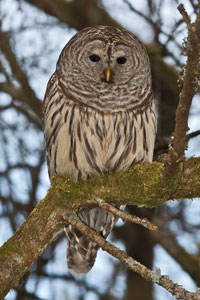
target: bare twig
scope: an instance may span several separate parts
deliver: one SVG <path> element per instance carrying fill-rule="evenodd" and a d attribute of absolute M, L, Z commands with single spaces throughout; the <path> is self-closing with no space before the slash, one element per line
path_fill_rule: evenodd
<path fill-rule="evenodd" d="M 186 135 L 188 136 L 186 136 L 187 140 L 188 140 L 197 136 L 200 135 L 200 130 L 199 130 L 192 132 Z"/>
<path fill-rule="evenodd" d="M 95 200 L 95 204 L 97 201 L 98 206 L 108 211 L 122 219 L 122 220 L 132 222 L 142 226 L 148 229 L 153 231 L 157 231 L 158 229 L 158 227 L 145 218 L 142 219 L 137 216 L 136 216 L 129 214 L 128 214 L 117 208 L 109 204 L 102 199 L 98 198 L 96 199 Z"/>
<path fill-rule="evenodd" d="M 125 0 L 124 1 L 124 3 L 126 3 L 130 10 L 131 11 L 135 13 L 141 17 L 150 24 L 152 25 L 153 28 L 155 26 L 155 22 L 150 17 L 146 15 L 142 12 L 135 8 L 130 2 L 131 1 Z"/>
<path fill-rule="evenodd" d="M 67 216 L 66 220 L 75 227 L 83 234 L 88 236 L 92 240 L 94 241 L 104 250 L 121 261 L 127 268 L 137 273 L 144 278 L 149 281 L 151 281 L 163 287 L 170 293 L 176 297 L 176 299 L 189 300 L 187 299 L 194 300 L 200 300 L 200 292 L 193 293 L 188 291 L 179 285 L 170 280 L 168 276 L 162 275 L 159 269 L 157 269 L 154 271 L 149 269 L 140 263 L 129 256 L 123 251 L 111 244 L 89 227 L 82 222 L 78 217 L 70 215 L 72 216 Z"/>
<path fill-rule="evenodd" d="M 184 20 L 188 27 L 189 25 L 190 27 L 191 21 L 185 9 L 183 4 L 180 4 L 177 8 L 181 14 Z"/>

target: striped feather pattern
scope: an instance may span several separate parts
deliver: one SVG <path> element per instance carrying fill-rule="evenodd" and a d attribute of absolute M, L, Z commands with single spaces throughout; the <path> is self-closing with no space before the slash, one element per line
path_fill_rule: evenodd
<path fill-rule="evenodd" d="M 118 84 L 117 72 L 113 72 L 113 82 L 109 84 L 98 79 L 98 70 L 96 70 L 96 79 L 91 79 L 81 71 L 77 69 L 78 61 L 82 59 L 84 51 L 80 50 L 77 54 L 75 63 L 67 60 L 67 55 L 74 55 L 82 43 L 82 36 L 79 32 L 80 40 L 75 36 L 64 49 L 59 59 L 56 72 L 51 77 L 48 84 L 44 104 L 44 125 L 47 159 L 50 179 L 54 174 L 59 174 L 73 178 L 74 180 L 85 179 L 95 174 L 97 175 L 110 170 L 118 172 L 125 171 L 135 163 L 141 161 L 152 162 L 156 130 L 156 119 L 153 98 L 151 88 L 151 78 L 148 58 L 142 45 L 134 36 L 126 32 L 129 38 L 134 40 L 134 48 L 139 48 L 140 52 L 136 52 L 134 58 L 135 72 L 128 77 L 126 73 L 123 83 Z M 94 264 L 98 246 L 70 225 L 65 230 L 68 240 L 68 268 L 75 273 L 87 273 Z M 106 238 L 117 221 L 116 217 L 100 208 L 95 208 L 88 211 L 83 211 L 78 215 L 82 221 Z M 117 44 L 117 38 L 113 30 L 104 32 L 108 39 L 109 54 L 112 58 L 112 46 Z M 109 27 L 97 27 L 97 32 L 101 31 Z M 83 34 L 88 35 L 88 30 L 83 30 Z M 70 64 L 64 69 L 66 61 Z M 125 71 L 129 73 L 129 65 Z M 95 31 L 92 27 L 92 31 L 95 36 Z M 140 70 L 140 65 L 145 67 Z"/>

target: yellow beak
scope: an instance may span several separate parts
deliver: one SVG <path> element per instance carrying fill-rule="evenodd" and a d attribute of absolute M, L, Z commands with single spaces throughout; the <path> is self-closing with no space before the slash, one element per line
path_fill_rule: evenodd
<path fill-rule="evenodd" d="M 106 70 L 105 74 L 106 76 L 106 81 L 109 82 L 111 73 L 109 66 Z"/>

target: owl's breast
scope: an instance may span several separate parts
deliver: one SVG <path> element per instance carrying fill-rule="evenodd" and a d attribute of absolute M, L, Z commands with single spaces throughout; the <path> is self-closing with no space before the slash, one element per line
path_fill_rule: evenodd
<path fill-rule="evenodd" d="M 87 108 L 75 105 L 67 105 L 63 106 L 61 116 L 56 134 L 53 146 L 54 150 L 50 162 L 50 176 L 56 173 L 73 177 L 74 178 L 86 178 L 93 174 L 99 174 L 104 171 L 111 170 L 119 172 L 128 168 L 135 162 L 140 161 L 150 161 L 152 160 L 156 126 L 154 111 L 152 107 L 140 114 L 135 114 L 131 111 L 126 111 L 115 113 L 102 113 L 91 108 Z"/>

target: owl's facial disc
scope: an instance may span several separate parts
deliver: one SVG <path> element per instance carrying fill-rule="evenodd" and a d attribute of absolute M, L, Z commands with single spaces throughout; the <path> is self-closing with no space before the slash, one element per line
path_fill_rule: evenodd
<path fill-rule="evenodd" d="M 123 84 L 127 82 L 133 75 L 133 59 L 131 47 L 125 45 L 117 44 L 111 44 L 102 40 L 93 40 L 83 47 L 79 57 L 79 62 L 80 70 L 84 77 L 88 79 L 97 83 L 118 84 Z"/>

